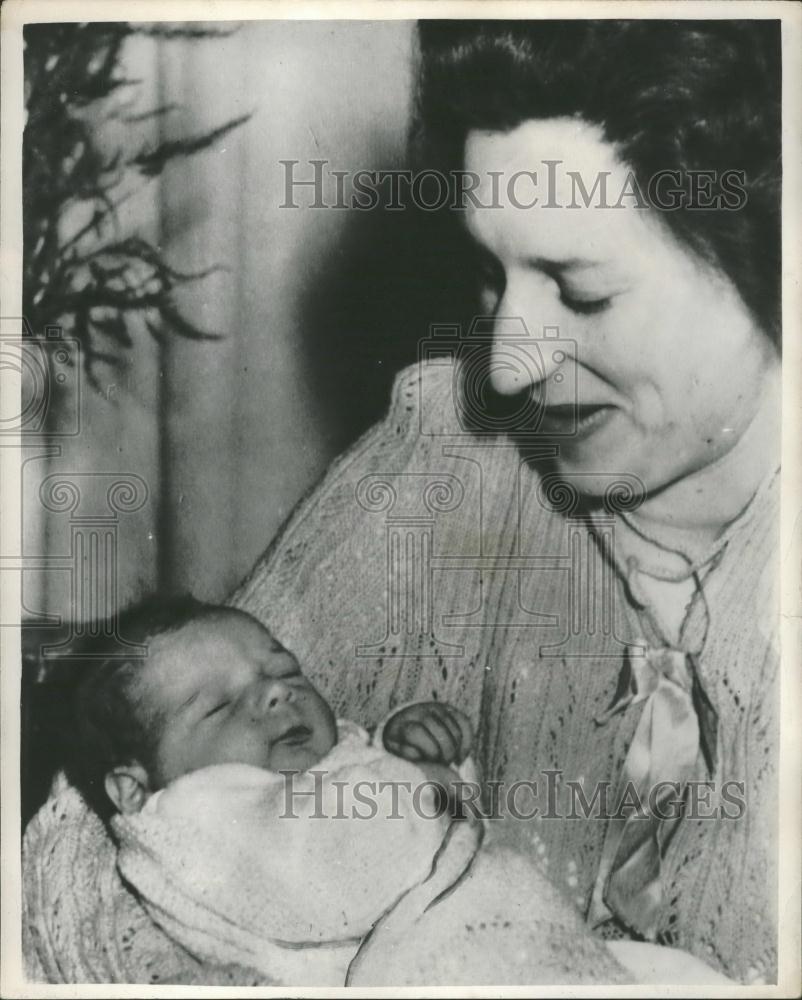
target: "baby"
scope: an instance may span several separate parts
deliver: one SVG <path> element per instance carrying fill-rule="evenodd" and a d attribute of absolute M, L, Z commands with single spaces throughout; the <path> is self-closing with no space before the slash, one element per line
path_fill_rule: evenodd
<path fill-rule="evenodd" d="M 302 673 L 295 658 L 255 619 L 240 611 L 184 598 L 143 605 L 122 616 L 120 631 L 127 641 L 144 645 L 147 655 L 111 659 L 98 650 L 76 697 L 77 756 L 72 778 L 89 802 L 109 821 L 119 846 L 118 867 L 152 917 L 175 941 L 203 962 L 254 968 L 267 983 L 292 986 L 587 983 L 632 981 L 602 942 L 593 938 L 557 890 L 523 855 L 482 840 L 482 824 L 456 821 L 443 806 L 458 765 L 465 767 L 473 736 L 468 718 L 453 707 L 437 702 L 411 704 L 394 711 L 372 737 L 352 722 L 336 719 L 330 706 Z M 378 795 L 390 787 L 422 795 Z"/>
<path fill-rule="evenodd" d="M 122 617 L 121 633 L 148 646 L 146 659 L 103 660 L 82 685 L 79 692 L 77 722 L 82 752 L 77 766 L 78 784 L 103 811 L 103 792 L 122 815 L 140 811 L 150 795 L 184 775 L 212 765 L 237 763 L 282 773 L 306 772 L 321 761 L 338 743 L 338 726 L 331 708 L 302 673 L 296 660 L 260 623 L 245 612 L 186 599 L 143 605 Z M 445 768 L 466 758 L 473 738 L 468 717 L 448 705 L 433 702 L 412 704 L 394 713 L 382 728 L 383 746 L 395 755 L 423 764 L 430 776 L 448 780 Z"/>
<path fill-rule="evenodd" d="M 204 961 L 245 964 L 286 985 L 342 985 L 361 940 L 407 891 L 426 880 L 449 832 L 450 817 L 444 814 L 444 791 L 471 747 L 470 721 L 458 710 L 438 702 L 409 704 L 392 714 L 372 739 L 355 723 L 336 719 L 330 706 L 302 673 L 295 658 L 254 618 L 240 611 L 185 598 L 137 607 L 121 617 L 120 634 L 147 649 L 147 656 L 96 659 L 79 689 L 76 704 L 77 752 L 73 781 L 110 824 L 119 844 L 118 867 L 156 921 L 185 948 Z M 473 833 L 463 850 L 463 866 L 477 844 Z M 385 794 L 389 788 L 406 788 L 406 798 Z"/>

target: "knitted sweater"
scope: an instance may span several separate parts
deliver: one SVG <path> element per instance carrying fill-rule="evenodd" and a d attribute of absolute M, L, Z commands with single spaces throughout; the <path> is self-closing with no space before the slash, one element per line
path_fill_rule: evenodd
<path fill-rule="evenodd" d="M 230 601 L 261 619 L 297 656 L 337 713 L 369 728 L 404 701 L 439 698 L 466 710 L 478 728 L 477 756 L 487 781 L 549 781 L 539 817 L 516 820 L 502 795 L 495 832 L 526 850 L 584 914 L 593 888 L 607 825 L 601 818 L 569 819 L 568 782 L 580 782 L 590 800 L 595 785 L 618 777 L 642 708 L 636 705 L 598 724 L 618 692 L 626 645 L 643 631 L 624 580 L 600 554 L 597 536 L 615 533 L 616 515 L 595 518 L 595 529 L 580 513 L 575 492 L 540 472 L 508 439 L 464 431 L 455 412 L 451 368 L 415 367 L 398 376 L 388 416 L 333 465 Z M 726 548 L 688 619 L 685 640 L 698 646 L 707 631 L 698 665 L 703 686 L 718 715 L 715 782 L 741 781 L 746 808 L 740 818 L 682 819 L 663 863 L 666 900 L 658 940 L 688 950 L 739 981 L 773 980 L 776 974 L 778 675 L 776 578 L 778 567 L 778 485 L 775 480 L 728 531 Z M 118 878 L 113 845 L 73 788 L 64 789 L 47 803 L 25 833 L 23 934 L 29 975 L 52 982 L 124 982 L 265 983 L 264 976 L 244 968 L 202 966 L 166 938 Z M 622 476 L 598 484 L 614 508 L 628 505 L 632 483 Z M 55 868 L 75 874 L 69 884 L 51 877 Z"/>
<path fill-rule="evenodd" d="M 559 890 L 519 852 L 482 842 L 482 824 L 452 822 L 438 813 L 434 792 L 419 767 L 389 753 L 350 722 L 341 722 L 339 743 L 311 771 L 297 776 L 289 787 L 281 776 L 243 763 L 215 765 L 184 775 L 150 798 L 140 813 L 114 816 L 114 828 L 120 843 L 117 867 L 161 927 L 191 955 L 214 968 L 236 966 L 258 970 L 268 981 L 287 986 L 325 986 L 625 983 L 629 977 L 600 940 L 593 938 Z"/>
<path fill-rule="evenodd" d="M 634 485 L 629 476 L 598 476 L 594 491 L 607 497 L 602 516 L 582 516 L 579 493 L 542 470 L 550 449 L 534 448 L 526 456 L 506 437 L 465 431 L 456 412 L 450 367 L 414 367 L 400 374 L 387 418 L 333 465 L 323 482 L 300 507 L 230 602 L 260 618 L 294 652 L 336 711 L 368 727 L 404 700 L 441 699 L 466 710 L 478 729 L 478 760 L 486 781 L 538 781 L 537 797 L 528 786 L 511 806 L 508 794 L 488 804 L 504 837 L 531 854 L 584 913 L 589 902 L 607 826 L 604 817 L 575 818 L 577 784 L 589 801 L 600 782 L 616 783 L 643 706 L 634 706 L 598 724 L 620 687 L 625 650 L 643 631 L 636 604 L 613 562 L 601 556 L 600 535 L 614 540 L 617 512 L 632 505 Z M 772 982 L 776 974 L 778 675 L 776 576 L 778 572 L 778 482 L 776 477 L 728 530 L 723 553 L 689 614 L 685 641 L 699 649 L 700 680 L 718 715 L 714 787 L 676 830 L 663 863 L 664 905 L 658 941 L 686 949 L 737 980 Z M 518 820 L 513 813 L 532 812 L 533 801 L 541 808 L 538 817 Z"/>

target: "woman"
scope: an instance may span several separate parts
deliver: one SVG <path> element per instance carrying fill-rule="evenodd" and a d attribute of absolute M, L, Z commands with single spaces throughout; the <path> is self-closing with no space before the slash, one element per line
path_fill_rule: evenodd
<path fill-rule="evenodd" d="M 777 566 L 779 415 L 779 31 L 767 22 L 424 22 L 421 27 L 420 147 L 426 166 L 456 172 L 460 209 L 450 213 L 464 232 L 486 323 L 432 335 L 419 365 L 398 377 L 388 417 L 335 465 L 231 600 L 266 622 L 341 714 L 374 725 L 392 705 L 414 698 L 447 700 L 469 713 L 478 730 L 486 809 L 494 831 L 537 858 L 601 934 L 680 947 L 737 981 L 772 981 L 776 975 L 777 657 L 773 587 Z"/>
<path fill-rule="evenodd" d="M 779 31 L 771 22 L 423 22 L 419 142 L 425 165 L 455 177 L 455 218 L 472 250 L 481 306 L 496 317 L 491 335 L 431 337 L 420 368 L 401 377 L 389 418 L 338 465 L 305 512 L 302 508 L 269 562 L 269 587 L 259 571 L 235 598 L 272 619 L 338 702 L 370 724 L 394 700 L 436 696 L 463 706 L 479 727 L 484 777 L 502 783 L 537 779 L 539 787 L 496 796 L 505 836 L 538 856 L 601 933 L 680 946 L 739 981 L 772 980 L 776 959 L 777 650 L 775 645 L 779 464 Z M 336 510 L 318 556 L 295 557 L 309 520 Z M 432 546 L 432 598 L 410 611 L 426 546 Z M 652 817 L 626 822 L 634 806 L 615 812 L 627 787 Z M 383 616 L 384 587 L 388 589 L 388 636 L 370 648 Z M 321 642 L 301 636 L 311 621 L 324 623 Z M 423 495 L 440 477 L 441 509 Z M 429 363 L 450 351 L 458 370 Z M 431 529 L 410 529 L 413 518 L 431 518 Z"/>

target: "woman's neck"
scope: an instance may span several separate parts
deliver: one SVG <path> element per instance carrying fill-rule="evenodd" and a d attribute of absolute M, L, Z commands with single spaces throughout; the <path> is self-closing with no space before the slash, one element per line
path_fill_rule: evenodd
<path fill-rule="evenodd" d="M 652 496 L 638 509 L 636 517 L 640 524 L 651 527 L 656 531 L 691 533 L 712 543 L 747 506 L 766 477 L 779 466 L 781 447 L 781 380 L 779 367 L 767 378 L 761 404 L 752 420 L 733 448 L 709 465 L 681 479 Z"/>

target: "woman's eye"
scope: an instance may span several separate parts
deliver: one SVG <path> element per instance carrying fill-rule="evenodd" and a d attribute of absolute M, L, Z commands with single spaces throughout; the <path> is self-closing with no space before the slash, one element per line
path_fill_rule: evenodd
<path fill-rule="evenodd" d="M 561 299 L 564 304 L 573 311 L 580 314 L 592 314 L 602 312 L 608 308 L 611 302 L 611 297 L 605 297 L 594 299 L 584 299 L 574 298 L 562 292 Z"/>
<path fill-rule="evenodd" d="M 205 713 L 204 718 L 209 718 L 223 711 L 230 703 L 229 701 L 225 701 L 218 704 Z"/>

